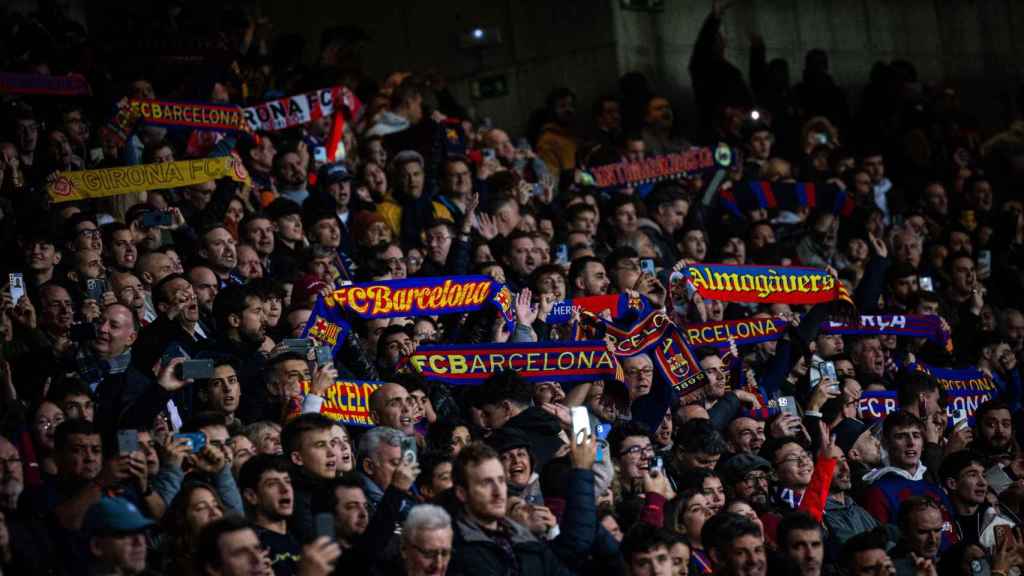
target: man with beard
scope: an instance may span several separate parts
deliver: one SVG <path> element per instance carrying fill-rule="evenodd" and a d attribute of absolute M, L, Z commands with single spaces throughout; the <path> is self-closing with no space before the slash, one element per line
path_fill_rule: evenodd
<path fill-rule="evenodd" d="M 970 449 L 980 454 L 990 465 L 997 462 L 1008 463 L 1013 459 L 1018 451 L 1015 439 L 1011 411 L 1008 405 L 1003 400 L 990 400 L 977 408 L 975 415 L 977 435 L 970 445 Z"/>
<path fill-rule="evenodd" d="M 347 551 L 353 548 L 359 539 L 366 531 L 370 518 L 368 501 L 361 484 L 357 477 L 351 474 L 345 474 L 333 480 L 328 491 L 331 511 L 335 519 L 335 529 L 338 542 L 343 550 Z"/>
<path fill-rule="evenodd" d="M 741 499 L 747 501 L 759 512 L 765 512 L 769 501 L 769 475 L 771 471 L 771 463 L 754 454 L 738 454 L 725 461 L 720 468 L 720 472 L 730 499 Z"/>
<path fill-rule="evenodd" d="M 777 528 L 777 538 L 780 552 L 788 564 L 786 573 L 802 576 L 821 576 L 824 557 L 824 544 L 821 524 L 806 513 L 798 512 L 785 517 Z"/>
<path fill-rule="evenodd" d="M 199 265 L 192 268 L 188 271 L 188 277 L 192 285 L 196 296 L 202 322 L 208 325 L 212 323 L 213 303 L 219 291 L 219 281 L 212 269 L 206 266 Z"/>
<path fill-rule="evenodd" d="M 213 309 L 217 338 L 204 347 L 209 353 L 232 356 L 239 361 L 240 371 L 238 375 L 243 390 L 254 392 L 244 394 L 237 415 L 244 421 L 258 420 L 266 400 L 265 389 L 263 385 L 263 370 L 267 360 L 263 352 L 266 339 L 265 313 L 262 299 L 253 287 L 231 285 L 221 288 L 214 301 Z M 194 314 L 198 320 L 198 305 Z"/>
<path fill-rule="evenodd" d="M 67 289 L 60 284 L 51 281 L 41 286 L 39 290 L 40 311 L 38 325 L 50 345 L 52 357 L 70 359 L 74 357 L 77 346 L 75 342 L 70 339 L 71 327 L 74 321 L 74 303 Z"/>
<path fill-rule="evenodd" d="M 239 474 L 239 487 L 249 516 L 254 523 L 256 532 L 262 544 L 267 548 L 273 570 L 276 576 L 289 576 L 295 573 L 302 552 L 299 544 L 287 529 L 287 520 L 293 514 L 294 494 L 289 473 L 288 461 L 282 456 L 259 454 L 249 459 L 241 468 Z"/>
<path fill-rule="evenodd" d="M 851 494 L 858 499 L 866 487 L 863 478 L 869 471 L 881 466 L 882 462 L 881 442 L 876 437 L 871 427 L 856 419 L 846 418 L 833 428 L 832 432 L 836 437 L 836 444 L 845 453 L 850 471 L 850 475 L 853 486 Z"/>
<path fill-rule="evenodd" d="M 838 253 L 836 249 L 838 236 L 839 220 L 831 211 L 818 211 L 807 219 L 811 224 L 809 232 L 796 247 L 797 255 L 803 265 L 823 268 L 836 265 Z"/>
<path fill-rule="evenodd" d="M 219 281 L 219 287 L 223 288 L 230 283 L 242 283 L 233 273 L 237 265 L 237 256 L 236 241 L 224 225 L 218 224 L 207 229 L 201 236 L 201 242 L 198 254 L 215 274 Z"/>
<path fill-rule="evenodd" d="M 701 532 L 701 541 L 710 558 L 714 574 L 721 576 L 765 576 L 767 567 L 765 545 L 761 530 L 752 520 L 733 512 L 726 512 L 714 516 L 705 523 Z"/>
<path fill-rule="evenodd" d="M 929 574 L 928 565 L 937 565 L 940 552 L 944 548 L 943 543 L 947 511 L 942 510 L 942 504 L 927 496 L 912 496 L 901 501 L 898 517 L 901 539 L 890 553 L 897 575 Z"/>
<path fill-rule="evenodd" d="M 307 188 L 307 170 L 300 153 L 305 148 L 305 144 L 300 143 L 297 150 L 289 150 L 275 156 L 273 164 L 275 180 L 280 196 L 288 199 L 301 205 L 309 196 Z"/>
<path fill-rule="evenodd" d="M 734 454 L 757 454 L 765 442 L 765 423 L 747 416 L 738 416 L 730 422 L 726 430 L 726 439 L 730 452 Z"/>
<path fill-rule="evenodd" d="M 840 445 L 832 447 L 831 455 L 837 462 L 826 501 L 824 522 L 828 535 L 827 544 L 830 550 L 834 550 L 836 554 L 845 542 L 854 535 L 873 529 L 879 525 L 877 520 L 855 501 L 850 493 L 852 487 L 851 466 Z"/>

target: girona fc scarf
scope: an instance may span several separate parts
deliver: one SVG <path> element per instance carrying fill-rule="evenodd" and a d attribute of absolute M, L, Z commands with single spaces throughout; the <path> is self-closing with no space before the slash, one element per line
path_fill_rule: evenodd
<path fill-rule="evenodd" d="M 66 76 L 56 76 L 0 72 L 0 93 L 25 94 L 59 96 L 88 96 L 92 93 L 88 82 L 85 77 L 79 74 L 70 74 Z"/>
<path fill-rule="evenodd" d="M 428 316 L 475 311 L 492 302 L 508 322 L 513 322 L 512 295 L 508 288 L 488 276 L 451 276 L 417 278 L 356 284 L 340 288 L 333 293 L 328 306 L 336 305 L 353 312 L 363 318 L 382 318 L 408 316 Z"/>
<path fill-rule="evenodd" d="M 731 188 L 723 187 L 719 193 L 719 199 L 723 207 L 739 217 L 744 219 L 747 212 L 762 209 L 779 209 L 793 211 L 803 208 L 817 208 L 827 210 L 842 216 L 850 216 L 855 208 L 854 202 L 844 190 L 832 184 L 819 184 L 812 182 L 775 183 L 767 181 L 744 181 Z"/>
<path fill-rule="evenodd" d="M 577 342 L 553 342 L 520 344 L 510 343 L 495 343 L 475 345 L 436 345 L 420 346 L 409 358 L 406 364 L 429 380 L 435 380 L 454 385 L 478 385 L 494 374 L 506 370 L 513 370 L 527 381 L 557 381 L 561 382 L 592 381 L 616 377 L 619 371 L 618 361 L 603 341 L 581 341 Z"/>
<path fill-rule="evenodd" d="M 51 200 L 55 203 L 120 195 L 140 191 L 183 187 L 227 177 L 239 182 L 250 182 L 250 178 L 240 159 L 236 155 L 224 156 L 172 162 L 57 173 L 48 184 L 48 190 Z"/>
<path fill-rule="evenodd" d="M 361 102 L 347 87 L 337 86 L 307 93 L 290 96 L 258 104 L 254 106 L 244 108 L 243 113 L 250 130 L 275 131 L 302 125 L 340 111 L 342 106 L 347 108 L 352 117 L 356 116 L 361 108 Z"/>
<path fill-rule="evenodd" d="M 859 335 L 875 334 L 927 338 L 934 343 L 945 348 L 949 352 L 954 351 L 951 336 L 944 328 L 940 317 L 932 315 L 861 315 L 858 323 L 850 324 L 831 322 L 824 323 L 821 327 L 821 332 L 826 334 Z"/>
<path fill-rule="evenodd" d="M 695 264 L 682 269 L 692 284 L 704 298 L 731 302 L 814 304 L 840 300 L 852 305 L 852 300 L 842 283 L 823 270 L 801 267 L 763 266 L 744 266 L 720 264 Z"/>

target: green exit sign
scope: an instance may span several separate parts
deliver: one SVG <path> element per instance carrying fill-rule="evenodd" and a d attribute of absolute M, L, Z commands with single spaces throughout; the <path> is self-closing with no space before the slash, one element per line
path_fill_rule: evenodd
<path fill-rule="evenodd" d="M 509 92 L 507 77 L 504 74 L 484 77 L 474 80 L 471 85 L 471 94 L 472 98 L 477 100 L 490 99 L 506 96 Z"/>

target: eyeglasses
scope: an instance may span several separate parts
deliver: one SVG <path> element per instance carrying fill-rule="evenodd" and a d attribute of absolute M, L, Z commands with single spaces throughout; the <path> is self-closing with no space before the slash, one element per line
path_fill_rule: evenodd
<path fill-rule="evenodd" d="M 431 561 L 434 561 L 439 559 L 444 560 L 448 559 L 451 555 L 452 551 L 451 548 L 442 548 L 430 550 L 421 547 L 410 543 L 410 547 L 414 549 L 418 554 Z"/>
<path fill-rule="evenodd" d="M 635 445 L 631 447 L 621 451 L 619 456 L 646 454 L 654 454 L 654 447 L 651 445 L 642 446 L 640 445 Z"/>
<path fill-rule="evenodd" d="M 651 376 L 653 373 L 653 368 L 645 368 L 643 369 L 630 369 L 625 371 L 626 375 L 631 377 L 646 376 Z"/>
<path fill-rule="evenodd" d="M 752 484 L 767 483 L 769 478 L 767 474 L 763 473 L 755 472 L 747 475 L 743 477 L 743 481 Z"/>
<path fill-rule="evenodd" d="M 64 419 L 62 418 L 56 418 L 52 420 L 44 418 L 37 420 L 36 426 L 44 430 L 48 430 L 56 427 L 63 423 Z"/>
<path fill-rule="evenodd" d="M 426 238 L 426 244 L 428 245 L 441 244 L 451 239 L 451 236 L 447 235 L 428 235 Z"/>
<path fill-rule="evenodd" d="M 779 466 L 791 463 L 796 463 L 811 462 L 811 459 L 809 455 L 805 453 L 801 454 L 797 454 L 786 457 L 776 463 L 776 466 Z"/>

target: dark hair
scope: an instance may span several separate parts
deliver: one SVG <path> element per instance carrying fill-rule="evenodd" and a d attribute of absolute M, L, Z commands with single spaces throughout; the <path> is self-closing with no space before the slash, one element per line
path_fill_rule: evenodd
<path fill-rule="evenodd" d="M 273 454 L 258 454 L 253 456 L 243 464 L 238 473 L 238 489 L 243 492 L 247 489 L 257 490 L 260 480 L 265 473 L 270 471 L 288 473 L 290 470 L 289 462 L 284 456 Z"/>
<path fill-rule="evenodd" d="M 476 466 L 486 461 L 494 459 L 500 462 L 500 458 L 497 452 L 489 446 L 481 442 L 474 442 L 462 449 L 457 457 L 453 466 L 453 482 L 454 486 L 460 486 L 466 489 L 468 478 L 467 471 L 470 466 Z"/>
<path fill-rule="evenodd" d="M 1013 412 L 1009 405 L 1006 401 L 999 399 L 991 399 L 984 402 L 977 407 L 974 414 L 976 423 L 980 425 L 980 424 L 989 413 L 999 410 L 1004 410 L 1009 411 L 1012 417 Z"/>
<path fill-rule="evenodd" d="M 479 407 L 498 404 L 503 401 L 507 400 L 521 406 L 527 406 L 531 403 L 533 394 L 532 385 L 525 381 L 517 372 L 510 370 L 503 370 L 490 376 L 478 390 L 474 397 L 474 406 Z"/>
<path fill-rule="evenodd" d="M 207 567 L 217 568 L 223 565 L 219 547 L 221 537 L 230 533 L 245 530 L 251 530 L 255 531 L 251 522 L 240 516 L 231 514 L 224 516 L 204 526 L 200 533 L 196 550 L 195 563 L 195 568 L 198 574 L 205 574 Z"/>
<path fill-rule="evenodd" d="M 228 317 L 232 315 L 241 315 L 248 305 L 247 301 L 253 297 L 258 297 L 257 293 L 249 286 L 237 285 L 229 285 L 219 291 L 214 300 L 213 307 L 213 314 L 216 326 L 219 331 L 226 331 L 228 324 Z"/>
<path fill-rule="evenodd" d="M 437 450 L 427 450 L 419 455 L 418 459 L 420 466 L 420 473 L 417 477 L 416 482 L 417 486 L 429 485 L 432 481 L 434 473 L 437 467 L 445 463 L 453 463 L 454 460 L 450 453 Z"/>
<path fill-rule="evenodd" d="M 329 512 L 333 513 L 339 503 L 337 493 L 338 488 L 353 489 L 357 489 L 365 492 L 362 483 L 358 474 L 353 471 L 341 475 L 331 479 L 327 483 L 325 489 L 316 491 L 314 494 L 312 508 L 314 512 Z"/>
<path fill-rule="evenodd" d="M 767 461 L 774 467 L 775 465 L 775 458 L 778 451 L 782 449 L 785 445 L 793 443 L 797 444 L 807 450 L 806 442 L 795 436 L 784 436 L 782 437 L 769 437 L 762 446 L 758 454 Z"/>
<path fill-rule="evenodd" d="M 324 430 L 328 430 L 335 425 L 335 422 L 326 416 L 319 413 L 305 413 L 295 418 L 287 423 L 282 430 L 281 435 L 281 442 L 285 456 L 300 450 L 303 435 L 311 431 Z"/>
<path fill-rule="evenodd" d="M 665 529 L 641 522 L 633 526 L 625 535 L 620 546 L 622 557 L 627 566 L 631 564 L 634 555 L 654 550 L 660 547 L 670 548 L 673 542 L 670 533 Z"/>
<path fill-rule="evenodd" d="M 848 539 L 842 547 L 840 554 L 840 566 L 848 573 L 852 573 L 854 560 L 857 554 L 872 550 L 880 550 L 885 551 L 888 543 L 888 536 L 884 527 L 879 526 L 872 530 L 857 534 Z"/>
<path fill-rule="evenodd" d="M 99 429 L 94 427 L 93 423 L 83 419 L 74 419 L 64 421 L 56 427 L 54 434 L 54 452 L 62 452 L 67 446 L 71 435 L 100 435 Z"/>
<path fill-rule="evenodd" d="M 694 419 L 688 421 L 681 426 L 675 429 L 673 436 L 674 445 L 677 450 L 688 453 L 702 453 L 712 455 L 719 455 L 727 452 L 728 447 L 721 433 L 714 428 L 710 421 L 702 419 Z"/>
<path fill-rule="evenodd" d="M 664 181 L 655 185 L 652 191 L 645 199 L 645 204 L 649 212 L 653 212 L 664 206 L 672 204 L 679 200 L 687 201 L 687 197 L 682 187 L 677 183 L 673 181 Z"/>
<path fill-rule="evenodd" d="M 229 366 L 238 374 L 240 365 L 237 359 L 233 356 L 222 354 L 218 354 L 212 357 L 214 365 L 214 369 L 225 366 Z M 208 389 L 210 381 L 214 378 L 199 379 L 195 382 L 197 390 L 204 390 Z"/>
<path fill-rule="evenodd" d="M 898 520 L 898 526 L 905 534 L 909 530 L 911 517 L 916 512 L 929 508 L 933 508 L 942 513 L 942 505 L 930 495 L 921 495 L 908 497 L 901 502 L 897 516 Z"/>
<path fill-rule="evenodd" d="M 788 514 L 782 519 L 777 528 L 777 534 L 776 538 L 780 549 L 785 550 L 788 546 L 788 538 L 791 532 L 798 531 L 817 531 L 821 536 L 822 532 L 822 527 L 820 523 L 805 512 L 799 511 Z"/>
<path fill-rule="evenodd" d="M 607 255 L 604 262 L 607 271 L 611 271 L 618 267 L 619 263 L 623 260 L 631 258 L 639 258 L 639 254 L 633 247 L 626 245 L 622 246 L 618 246 Z M 631 288 L 629 287 L 620 287 L 623 288 Z"/>
<path fill-rule="evenodd" d="M 95 403 L 96 401 L 96 395 L 86 383 L 77 377 L 72 377 L 68 378 L 63 378 L 48 390 L 47 399 L 53 403 L 59 406 L 61 402 L 71 396 L 86 396 Z"/>
<path fill-rule="evenodd" d="M 915 427 L 923 434 L 925 426 L 921 419 L 913 414 L 904 410 L 900 410 L 887 416 L 883 421 L 882 436 L 884 440 L 888 440 L 891 434 L 898 428 L 911 427 Z"/>
<path fill-rule="evenodd" d="M 721 476 L 713 470 L 698 468 L 699 469 L 689 470 L 686 474 L 681 476 L 679 480 L 679 489 L 684 490 L 689 489 L 698 492 L 703 492 L 704 488 L 704 482 L 709 478 L 716 478 L 721 479 Z"/>
<path fill-rule="evenodd" d="M 419 81 L 413 77 L 409 76 L 403 80 L 393 89 L 390 100 L 390 107 L 394 109 L 402 107 L 406 101 L 424 95 Z"/>
<path fill-rule="evenodd" d="M 196 432 L 203 428 L 218 426 L 227 427 L 227 422 L 225 416 L 221 412 L 207 411 L 194 414 L 182 427 L 181 430 L 184 433 L 189 433 Z"/>
<path fill-rule="evenodd" d="M 191 282 L 187 277 L 182 274 L 176 273 L 171 273 L 159 280 L 152 288 L 152 296 L 155 304 L 164 303 L 170 303 L 170 296 L 164 293 L 164 288 L 171 282 L 179 279 L 187 281 L 191 286 Z"/>
<path fill-rule="evenodd" d="M 945 397 L 945 392 L 934 377 L 927 373 L 916 370 L 901 371 L 896 378 L 897 392 L 897 400 L 900 406 L 906 407 L 916 404 L 921 394 L 929 394 L 933 392 L 938 392 L 941 398 Z"/>
<path fill-rule="evenodd" d="M 427 449 L 431 451 L 441 451 L 451 454 L 452 448 L 452 435 L 458 427 L 465 427 L 469 432 L 470 428 L 467 423 L 457 418 L 448 418 L 444 420 L 440 420 L 429 426 L 426 437 L 426 441 Z"/>
<path fill-rule="evenodd" d="M 618 457 L 623 442 L 629 437 L 641 436 L 650 439 L 651 437 L 651 432 L 648 426 L 638 421 L 628 421 L 623 424 L 614 426 L 608 437 L 608 442 L 610 446 L 613 459 Z"/>
<path fill-rule="evenodd" d="M 575 279 L 583 274 L 588 264 L 595 263 L 600 264 L 603 268 L 603 263 L 599 258 L 592 256 L 584 256 L 575 259 L 571 262 L 568 278 L 569 290 L 571 291 L 575 290 Z"/>
<path fill-rule="evenodd" d="M 702 529 L 700 537 L 704 549 L 708 551 L 715 550 L 722 551 L 726 546 L 731 546 L 736 539 L 745 536 L 761 537 L 761 530 L 755 523 L 746 517 L 733 512 L 721 512 L 707 520 Z"/>
<path fill-rule="evenodd" d="M 948 455 L 943 459 L 939 468 L 939 480 L 944 483 L 948 479 L 957 479 L 962 471 L 972 464 L 978 464 L 985 468 L 985 458 L 980 454 L 970 450 L 959 450 Z"/>

